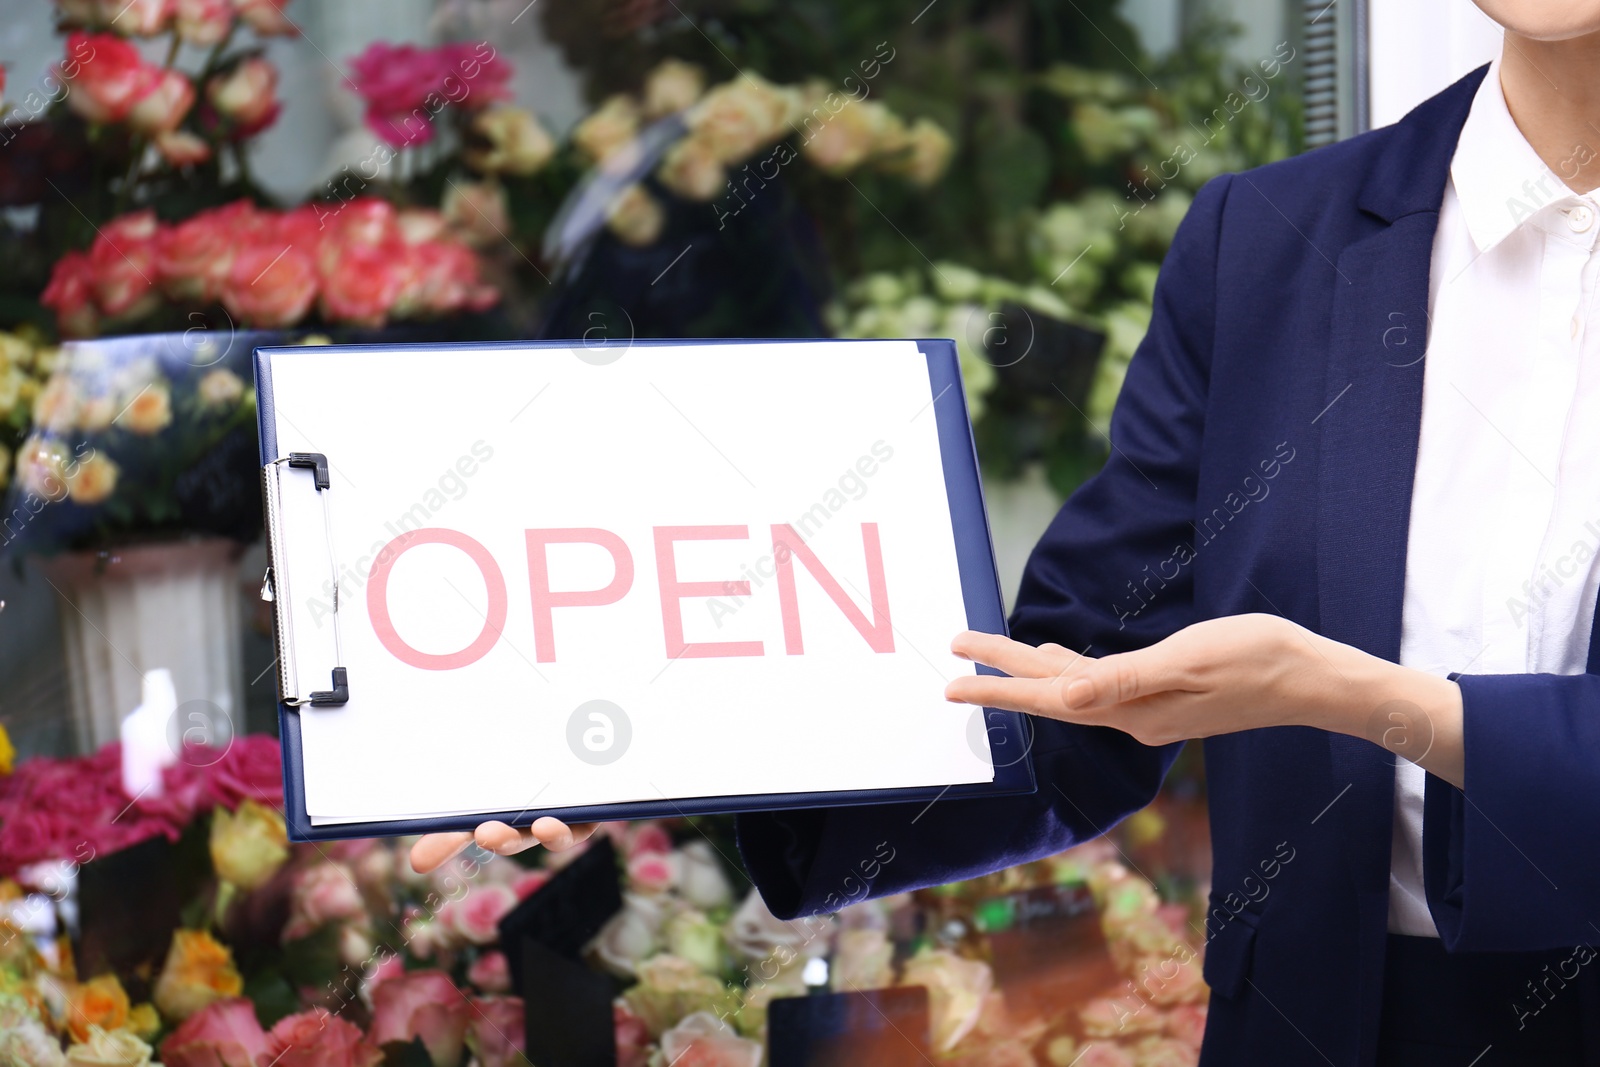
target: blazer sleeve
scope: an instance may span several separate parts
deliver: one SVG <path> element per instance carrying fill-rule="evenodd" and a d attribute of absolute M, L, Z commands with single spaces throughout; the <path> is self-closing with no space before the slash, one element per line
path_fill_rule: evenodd
<path fill-rule="evenodd" d="M 1432 916 L 1448 951 L 1502 951 L 1558 949 L 1600 941 L 1600 865 L 1594 853 L 1600 838 L 1600 675 L 1458 676 L 1464 708 L 1465 790 L 1430 775 L 1425 793 L 1423 837 L 1425 888 Z"/>
<path fill-rule="evenodd" d="M 1194 621 L 1191 567 L 1173 576 L 1153 576 L 1152 568 L 1192 541 L 1199 459 L 1213 340 L 1221 218 L 1231 179 L 1224 175 L 1199 191 L 1161 268 L 1149 331 L 1133 358 L 1111 423 L 1111 453 L 1104 468 L 1076 492 L 1057 515 L 1030 557 L 1010 624 L 1012 637 L 1033 644 L 1053 642 L 1096 656 L 1148 646 Z M 741 815 L 737 834 L 746 866 L 772 912 L 784 918 L 829 911 L 863 899 L 958 880 L 1052 854 L 1100 834 L 1153 799 L 1180 746 L 1146 747 L 1120 731 L 1036 719 L 1030 754 L 1039 789 L 1030 795 Z"/>

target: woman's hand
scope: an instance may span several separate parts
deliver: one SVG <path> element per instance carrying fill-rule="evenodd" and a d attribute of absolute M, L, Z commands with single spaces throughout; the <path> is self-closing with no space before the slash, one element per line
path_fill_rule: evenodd
<path fill-rule="evenodd" d="M 963 676 L 948 685 L 945 696 L 952 701 L 1003 708 L 1071 722 L 1114 727 L 1150 746 L 1268 726 L 1302 725 L 1368 738 L 1459 786 L 1462 780 L 1461 701 L 1458 686 L 1448 680 L 1393 664 L 1321 636 L 1277 616 L 1254 614 L 1215 619 L 1195 624 L 1144 650 L 1092 659 L 1057 645 L 1029 646 L 1000 636 L 967 631 L 951 644 L 956 655 L 998 668 L 1011 677 Z"/>
<path fill-rule="evenodd" d="M 541 817 L 526 829 L 519 829 L 499 821 L 490 821 L 479 825 L 473 833 L 459 832 L 428 834 L 419 839 L 412 848 L 410 858 L 413 868 L 419 873 L 426 873 L 437 868 L 475 842 L 486 850 L 507 857 L 539 844 L 554 852 L 564 851 L 589 838 L 598 824 L 580 824 L 571 826 L 551 817 Z"/>

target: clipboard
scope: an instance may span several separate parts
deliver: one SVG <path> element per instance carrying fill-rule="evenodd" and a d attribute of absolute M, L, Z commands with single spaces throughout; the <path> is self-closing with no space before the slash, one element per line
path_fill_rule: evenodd
<path fill-rule="evenodd" d="M 948 340 L 884 341 L 855 340 L 773 341 L 720 340 L 636 340 L 628 343 L 548 342 L 361 345 L 258 348 L 254 355 L 270 568 L 262 596 L 272 601 L 278 656 L 279 714 L 285 785 L 285 815 L 291 839 L 308 841 L 470 829 L 491 818 L 522 826 L 546 814 L 570 822 L 625 820 L 748 811 L 926 801 L 1031 793 L 1036 787 L 1029 754 L 1033 735 L 1025 716 L 1000 709 L 955 709 L 968 718 L 961 730 L 965 743 L 984 767 L 960 781 L 932 780 L 889 786 L 715 790 L 702 787 L 733 763 L 749 783 L 753 769 L 740 765 L 738 739 L 723 728 L 713 739 L 724 757 L 695 768 L 693 758 L 663 761 L 672 781 L 646 792 L 636 782 L 618 798 L 578 803 L 540 799 L 550 782 L 507 804 L 440 809 L 435 803 L 419 814 L 396 799 L 393 812 L 349 814 L 326 796 L 332 793 L 368 795 L 364 787 L 377 783 L 398 797 L 408 776 L 432 789 L 488 787 L 510 774 L 506 760 L 523 758 L 503 751 L 493 735 L 476 737 L 469 745 L 503 770 L 494 773 L 459 764 L 433 765 L 438 750 L 453 744 L 458 755 L 463 743 L 454 724 L 464 707 L 469 715 L 503 714 L 486 706 L 522 701 L 527 707 L 508 720 L 521 724 L 545 714 L 535 678 L 485 685 L 482 662 L 496 657 L 514 670 L 518 658 L 548 682 L 539 665 L 569 654 L 568 620 L 593 620 L 622 601 L 595 601 L 594 608 L 563 605 L 559 617 L 548 611 L 542 638 L 535 603 L 532 641 L 527 639 L 528 586 L 552 599 L 553 574 L 538 575 L 532 547 L 525 561 L 514 552 L 484 550 L 475 538 L 429 534 L 404 541 L 417 531 L 403 521 L 390 559 L 352 558 L 342 547 L 362 540 L 348 531 L 364 508 L 399 512 L 404 499 L 376 484 L 413 462 L 438 468 L 444 453 L 429 435 L 429 413 L 471 397 L 495 413 L 492 421 L 507 420 L 502 441 L 552 425 L 575 410 L 595 410 L 596 385 L 609 373 L 640 396 L 650 396 L 638 383 L 644 378 L 666 406 L 658 409 L 679 449 L 697 448 L 694 467 L 675 467 L 669 447 L 653 438 L 633 438 L 622 416 L 594 418 L 591 432 L 573 434 L 566 450 L 548 447 L 539 453 L 562 467 L 579 467 L 574 485 L 599 487 L 621 454 L 656 471 L 653 486 L 679 478 L 686 493 L 692 485 L 708 501 L 703 480 L 723 478 L 729 499 L 746 494 L 738 479 L 757 487 L 724 449 L 744 455 L 739 446 L 762 437 L 767 456 L 802 461 L 837 445 L 827 432 L 785 443 L 775 426 L 794 415 L 775 405 L 770 416 L 743 414 L 744 436 L 706 421 L 711 407 L 695 398 L 728 387 L 725 380 L 748 369 L 752 380 L 790 384 L 788 390 L 777 387 L 763 402 L 781 406 L 787 392 L 819 394 L 816 382 L 797 388 L 812 365 L 856 368 L 865 381 L 884 381 L 892 369 L 899 395 L 921 398 L 907 425 L 936 445 L 934 476 L 942 483 L 940 509 L 947 528 L 926 524 L 930 545 L 947 537 L 951 552 L 947 575 L 917 575 L 888 567 L 889 578 L 879 583 L 872 572 L 876 510 L 865 507 L 822 533 L 836 537 L 828 560 L 820 560 L 804 524 L 773 524 L 773 552 L 757 561 L 756 570 L 786 572 L 783 635 L 769 634 L 769 656 L 755 669 L 748 658 L 718 666 L 730 681 L 708 687 L 700 698 L 679 701 L 668 729 L 656 720 L 667 716 L 648 699 L 632 701 L 631 731 L 678 743 L 695 732 L 696 699 L 709 704 L 739 698 L 749 678 L 794 668 L 810 650 L 803 645 L 794 605 L 809 596 L 814 609 L 801 608 L 808 643 L 831 622 L 837 632 L 838 656 L 848 669 L 875 670 L 920 659 L 934 671 L 953 634 L 909 648 L 906 629 L 921 624 L 915 611 L 900 613 L 893 624 L 887 606 L 877 618 L 879 585 L 884 585 L 885 603 L 946 581 L 959 597 L 958 626 L 1001 634 L 1007 629 L 955 344 Z M 483 596 L 469 576 L 451 588 L 484 623 L 475 641 L 446 653 L 412 648 L 403 630 L 429 625 L 418 611 L 465 614 L 461 604 L 440 592 L 411 605 L 410 619 L 379 617 L 372 598 L 392 595 L 402 566 L 415 578 L 425 549 L 439 559 L 452 554 L 477 565 Z M 673 598 L 681 614 L 685 605 L 725 603 L 743 611 L 758 598 L 725 573 L 720 583 L 680 580 L 672 587 L 662 575 L 676 566 L 685 571 L 717 567 L 691 557 L 707 545 L 691 541 L 663 542 L 661 530 L 691 529 L 680 524 L 656 527 L 654 576 L 647 543 L 611 549 L 615 585 L 622 579 L 621 555 L 632 555 L 632 584 L 622 596 L 643 604 L 659 583 L 663 604 Z M 684 687 L 722 653 L 701 654 L 702 646 L 720 649 L 761 642 L 707 642 L 707 620 L 693 614 L 679 625 L 701 630 L 700 639 L 678 634 L 680 653 L 618 651 L 612 672 L 591 664 L 596 693 L 604 691 L 607 675 L 661 666 L 657 679 L 676 669 L 671 683 Z M 853 744 L 842 730 L 837 738 L 805 736 L 804 744 L 769 743 L 743 755 L 753 761 L 770 761 L 772 776 L 792 782 L 812 772 L 826 778 L 826 752 L 837 751 L 864 760 L 857 747 L 828 749 Z M 914 687 L 930 718 L 906 717 L 907 728 L 895 735 L 908 750 L 937 743 L 942 756 L 960 762 L 945 710 L 927 703 L 928 692 L 942 702 L 942 684 L 926 673 Z M 604 792 L 601 783 L 573 784 L 585 774 L 602 780 L 608 772 L 581 754 L 579 736 L 569 729 L 587 703 L 574 708 L 567 732 L 572 750 L 585 765 L 557 775 L 566 794 Z M 876 725 L 872 703 L 854 707 L 814 701 L 810 706 L 858 724 Z M 529 765 L 566 760 L 553 743 L 525 748 Z M 448 692 L 452 697 L 417 708 L 409 686 L 395 679 L 409 672 L 417 692 Z M 881 764 L 905 759 L 899 740 L 878 746 Z M 547 565 L 564 542 L 547 530 L 539 534 Z M 461 523 L 470 509 L 461 504 L 456 514 L 436 513 L 437 530 Z M 811 752 L 811 772 L 784 762 L 791 749 Z M 419 368 L 435 368 L 440 377 L 432 383 L 397 384 L 394 378 L 419 378 Z M 535 506 L 522 493 L 499 493 L 512 511 Z M 538 499 L 538 505 L 566 504 L 587 491 L 570 491 Z M 597 595 L 604 576 L 560 595 Z M 856 410 L 865 411 L 876 401 L 859 390 L 847 394 Z M 857 581 L 834 579 L 829 568 L 857 566 Z M 733 529 L 726 514 L 706 516 L 712 531 Z M 861 639 L 882 641 L 876 652 L 899 651 L 900 658 L 870 655 Z M 584 547 L 592 557 L 604 531 L 597 523 Z M 879 495 L 872 508 L 891 503 L 891 481 L 881 490 L 871 486 Z M 432 460 L 414 460 L 424 437 L 435 450 Z M 495 570 L 503 582 L 510 608 L 496 600 Z M 382 646 L 412 658 L 404 664 L 374 650 Z M 752 611 L 728 624 L 749 628 L 758 612 Z M 893 773 L 927 777 L 914 762 Z M 365 734 L 343 732 L 345 723 L 365 722 Z M 494 387 L 498 381 L 519 383 L 502 397 Z M 329 751 L 341 753 L 337 772 L 329 772 Z M 761 706 L 759 686 L 749 685 L 752 706 Z M 502 465 L 495 475 L 503 489 L 510 468 Z M 692 376 L 697 360 L 717 369 Z M 594 726 L 583 736 L 582 746 L 604 731 Z M 380 708 L 376 693 L 400 694 Z M 491 491 L 474 489 L 480 510 Z M 464 451 L 456 469 L 466 472 L 471 466 Z M 983 665 L 964 664 L 965 669 L 998 674 Z M 407 731 L 402 722 L 437 724 Z M 362 428 L 358 444 L 349 436 L 352 425 Z M 856 556 L 864 556 L 867 571 L 863 581 Z M 694 382 L 721 384 L 695 392 Z M 629 377 L 607 369 L 626 364 Z M 394 729 L 381 717 L 396 712 Z M 895 535 L 891 529 L 882 535 L 887 545 Z M 553 641 L 549 618 L 558 619 Z M 904 545 L 923 543 L 906 535 Z M 350 741 L 363 735 L 370 744 Z M 772 560 L 787 555 L 788 565 Z M 756 575 L 747 565 L 740 573 Z"/>

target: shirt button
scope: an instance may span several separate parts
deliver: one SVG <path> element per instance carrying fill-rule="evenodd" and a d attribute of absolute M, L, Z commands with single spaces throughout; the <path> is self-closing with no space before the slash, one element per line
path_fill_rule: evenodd
<path fill-rule="evenodd" d="M 1595 219 L 1595 211 L 1585 204 L 1580 204 L 1568 211 L 1568 220 L 1570 228 L 1577 233 L 1587 232 L 1593 226 Z"/>

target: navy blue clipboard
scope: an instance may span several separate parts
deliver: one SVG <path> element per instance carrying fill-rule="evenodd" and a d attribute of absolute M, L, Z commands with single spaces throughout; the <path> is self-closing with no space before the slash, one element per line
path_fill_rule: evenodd
<path fill-rule="evenodd" d="M 299 709 L 279 701 L 279 718 L 284 780 L 284 810 L 289 837 L 297 841 L 399 836 L 442 831 L 470 830 L 483 821 L 498 820 L 524 826 L 543 815 L 574 823 L 774 810 L 942 800 L 1033 793 L 1037 787 L 1030 755 L 1034 732 L 1027 716 L 1001 709 L 985 708 L 982 715 L 994 766 L 994 782 L 890 789 L 681 798 L 421 819 L 313 825 L 306 811 Z M 948 339 L 920 339 L 916 342 L 927 362 L 968 628 L 1002 635 L 1008 632 L 956 347 Z M 261 347 L 254 354 L 261 464 L 279 459 L 273 398 L 272 361 L 273 353 L 305 350 Z M 572 350 L 571 340 L 559 341 L 441 343 L 424 346 L 432 350 L 468 352 L 481 349 Z M 637 339 L 617 347 L 747 343 L 749 339 Z M 396 345 L 346 345 L 323 348 L 325 358 L 336 361 L 342 353 L 412 347 Z M 1002 673 L 979 664 L 980 673 Z M 586 341 L 585 347 L 608 347 Z"/>

